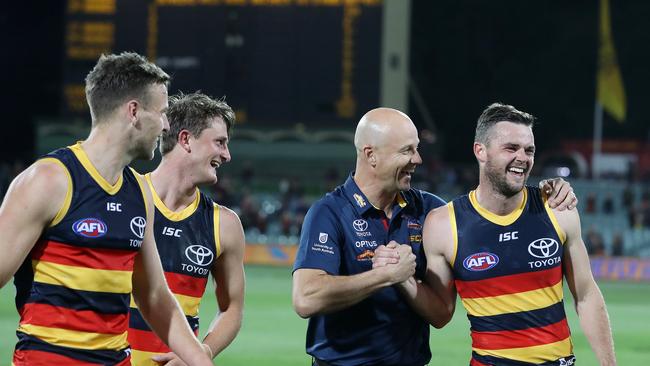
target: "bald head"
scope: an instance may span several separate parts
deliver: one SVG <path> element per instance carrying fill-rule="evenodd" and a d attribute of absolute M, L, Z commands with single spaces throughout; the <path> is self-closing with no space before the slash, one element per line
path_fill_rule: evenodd
<path fill-rule="evenodd" d="M 410 118 L 405 114 L 395 109 L 389 108 L 376 108 L 366 113 L 360 120 L 357 126 L 355 134 L 354 143 L 357 151 L 361 151 L 364 146 L 372 146 L 377 147 L 382 146 L 387 142 L 389 137 L 396 131 L 406 128 L 415 128 Z"/>

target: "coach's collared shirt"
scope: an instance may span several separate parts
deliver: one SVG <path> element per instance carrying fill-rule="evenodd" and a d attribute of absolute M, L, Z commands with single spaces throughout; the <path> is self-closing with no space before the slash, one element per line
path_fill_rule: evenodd
<path fill-rule="evenodd" d="M 353 275 L 371 270 L 375 247 L 394 240 L 399 243 L 411 245 L 417 257 L 416 276 L 422 277 L 426 266 L 422 245 L 422 229 L 426 215 L 431 210 L 446 203 L 441 199 L 429 193 L 413 189 L 399 193 L 394 204 L 392 218 L 387 218 L 382 210 L 375 208 L 361 191 L 350 175 L 346 182 L 314 204 L 306 215 L 301 235 L 300 245 L 294 266 L 294 271 L 301 268 L 320 269 L 332 275 Z M 334 365 L 424 365 L 430 360 L 429 337 L 429 324 L 414 312 L 395 287 L 389 287 L 378 291 L 359 303 L 343 310 L 325 315 L 312 316 L 309 320 L 306 345 L 308 354 Z"/>

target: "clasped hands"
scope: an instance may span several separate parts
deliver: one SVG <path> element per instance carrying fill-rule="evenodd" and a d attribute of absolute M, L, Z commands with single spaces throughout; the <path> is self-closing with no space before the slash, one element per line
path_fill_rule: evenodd
<path fill-rule="evenodd" d="M 381 268 L 385 270 L 389 277 L 389 281 L 393 283 L 400 283 L 405 281 L 414 275 L 416 267 L 416 257 L 412 250 L 411 246 L 398 243 L 392 239 L 388 244 L 379 246 L 375 249 L 372 261 L 372 265 L 373 269 L 377 269 Z"/>

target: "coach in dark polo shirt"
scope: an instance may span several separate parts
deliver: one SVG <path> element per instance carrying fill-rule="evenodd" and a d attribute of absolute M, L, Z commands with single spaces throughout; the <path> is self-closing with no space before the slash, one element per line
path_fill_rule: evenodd
<path fill-rule="evenodd" d="M 417 150 L 419 142 L 417 130 L 408 116 L 396 110 L 381 108 L 368 112 L 359 122 L 355 136 L 357 155 L 356 169 L 345 183 L 314 204 L 308 212 L 303 225 L 299 250 L 294 267 L 293 304 L 300 317 L 309 317 L 307 336 L 307 352 L 315 358 L 315 364 L 334 365 L 426 365 L 431 357 L 429 346 L 429 324 L 416 314 L 403 298 L 398 284 L 414 276 L 422 278 L 425 266 L 424 257 L 421 253 L 422 227 L 427 212 L 446 203 L 435 195 L 410 188 L 411 178 L 416 166 L 423 162 Z M 398 266 L 386 266 L 372 269 L 372 258 L 376 247 L 391 243 L 399 250 Z M 431 304 L 440 308 L 445 304 Z M 440 326 L 447 320 L 441 319 Z"/>

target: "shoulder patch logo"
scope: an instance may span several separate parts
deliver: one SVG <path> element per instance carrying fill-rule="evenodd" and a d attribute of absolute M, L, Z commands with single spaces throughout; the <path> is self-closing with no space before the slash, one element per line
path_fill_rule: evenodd
<path fill-rule="evenodd" d="M 323 244 L 325 244 L 328 240 L 328 234 L 326 233 L 321 232 L 319 235 L 319 242 Z"/>
<path fill-rule="evenodd" d="M 366 203 L 364 199 L 360 194 L 356 193 L 353 196 L 356 202 L 359 207 L 365 207 L 366 205 Z"/>
<path fill-rule="evenodd" d="M 98 238 L 104 236 L 107 232 L 107 226 L 102 220 L 95 218 L 86 218 L 76 221 L 72 226 L 72 230 L 78 235 L 83 236 L 89 238 Z"/>
<path fill-rule="evenodd" d="M 483 271 L 488 270 L 496 266 L 499 261 L 499 257 L 495 254 L 487 252 L 482 252 L 476 253 L 470 255 L 464 259 L 463 264 L 464 268 L 470 271 Z"/>

